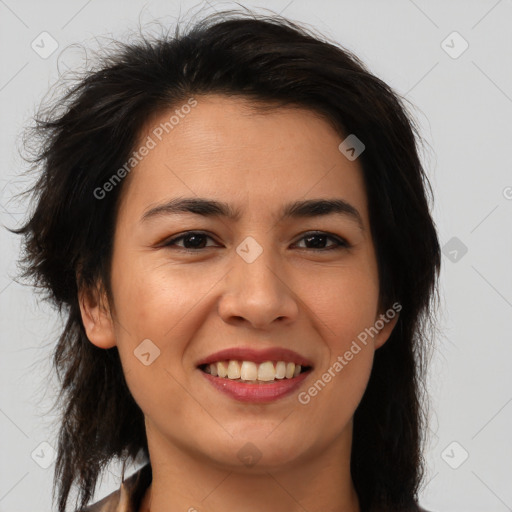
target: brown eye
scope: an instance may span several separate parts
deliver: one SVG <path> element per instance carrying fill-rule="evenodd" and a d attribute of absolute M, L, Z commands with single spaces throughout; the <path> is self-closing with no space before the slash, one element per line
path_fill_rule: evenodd
<path fill-rule="evenodd" d="M 343 239 L 337 236 L 330 234 L 322 232 L 312 232 L 314 233 L 309 233 L 303 236 L 300 241 L 304 240 L 306 247 L 300 247 L 303 248 L 323 251 L 349 247 L 349 244 Z M 326 247 L 326 244 L 330 241 L 334 241 L 334 244 Z"/>
<path fill-rule="evenodd" d="M 162 245 L 164 247 L 170 247 L 174 246 L 180 248 L 191 251 L 191 252 L 208 247 L 213 247 L 206 245 L 207 239 L 214 240 L 210 236 L 204 233 L 200 232 L 193 232 L 191 231 L 169 240 Z M 177 243 L 182 241 L 184 245 L 180 245 Z"/>

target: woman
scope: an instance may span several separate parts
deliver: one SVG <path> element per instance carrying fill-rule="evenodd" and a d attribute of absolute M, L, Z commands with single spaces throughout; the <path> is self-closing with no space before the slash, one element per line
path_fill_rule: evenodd
<path fill-rule="evenodd" d="M 440 262 L 439 244 L 426 197 L 430 188 L 417 153 L 418 132 L 398 96 L 349 52 L 284 19 L 229 12 L 204 19 L 184 34 L 123 45 L 108 55 L 54 107 L 40 114 L 34 133 L 39 149 L 33 162 L 42 172 L 34 191 L 35 209 L 19 233 L 25 237 L 25 275 L 44 287 L 55 304 L 68 315 L 53 361 L 62 381 L 62 419 L 55 472 L 59 512 L 64 512 L 72 487 L 78 490 L 77 510 L 98 511 L 244 510 L 253 511 L 418 511 L 417 496 L 423 472 L 422 441 L 426 428 L 424 380 L 430 320 Z M 86 509 L 102 471 L 110 460 L 134 461 L 139 455 L 147 464 L 126 480 L 118 490 Z"/>

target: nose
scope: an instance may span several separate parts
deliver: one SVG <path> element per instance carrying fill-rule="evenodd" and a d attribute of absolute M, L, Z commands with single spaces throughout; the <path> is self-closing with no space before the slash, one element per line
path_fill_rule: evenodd
<path fill-rule="evenodd" d="M 264 330 L 271 330 L 277 322 L 283 325 L 292 323 L 297 319 L 299 308 L 295 293 L 275 258 L 271 255 L 269 250 L 264 250 L 255 260 L 249 263 L 237 254 L 234 257 L 234 264 L 225 279 L 226 287 L 219 301 L 218 312 L 222 319 L 227 323 L 240 325 L 246 323 L 255 329 Z"/>

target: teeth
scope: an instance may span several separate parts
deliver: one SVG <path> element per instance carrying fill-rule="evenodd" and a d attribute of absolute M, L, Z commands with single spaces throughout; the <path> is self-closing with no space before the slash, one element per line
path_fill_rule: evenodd
<path fill-rule="evenodd" d="M 228 376 L 228 371 L 227 366 L 223 363 L 225 362 L 218 362 L 217 364 L 216 362 L 217 372 L 218 376 L 224 378 Z"/>
<path fill-rule="evenodd" d="M 296 377 L 300 374 L 302 369 L 301 365 L 296 365 L 292 362 L 277 361 L 275 364 L 271 361 L 264 362 L 259 365 L 251 361 L 245 361 L 229 360 L 210 364 L 206 366 L 205 371 L 213 376 L 235 380 L 258 382 L 270 382 L 279 379 L 290 379 Z"/>
<path fill-rule="evenodd" d="M 275 375 L 276 379 L 281 379 L 285 378 L 286 374 L 286 363 L 282 361 L 278 361 L 276 365 L 276 373 Z M 300 364 L 298 367 L 300 368 Z"/>
<path fill-rule="evenodd" d="M 228 366 L 228 373 L 227 375 L 229 379 L 236 379 L 240 378 L 241 371 L 240 370 L 240 366 L 238 362 L 239 361 L 230 360 Z"/>
<path fill-rule="evenodd" d="M 295 369 L 295 364 L 293 363 L 287 363 L 286 368 L 286 375 L 285 375 L 288 379 L 293 377 Z"/>
<path fill-rule="evenodd" d="M 275 369 L 273 364 L 270 360 L 259 365 L 258 372 L 258 380 L 263 381 L 270 381 L 275 380 Z"/>
<path fill-rule="evenodd" d="M 240 377 L 243 381 L 254 380 L 258 380 L 258 367 L 254 362 L 244 361 L 241 366 Z"/>

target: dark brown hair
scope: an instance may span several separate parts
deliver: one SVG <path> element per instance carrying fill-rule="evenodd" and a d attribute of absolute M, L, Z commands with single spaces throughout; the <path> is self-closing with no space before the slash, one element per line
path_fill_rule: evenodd
<path fill-rule="evenodd" d="M 54 484 L 58 491 L 58 511 L 64 512 L 73 485 L 78 489 L 77 503 L 80 508 L 93 497 L 98 478 L 108 462 L 116 458 L 126 461 L 148 453 L 143 415 L 127 388 L 117 348 L 101 350 L 87 340 L 78 305 L 78 288 L 102 285 L 110 291 L 110 268 L 118 199 L 124 185 L 120 184 L 100 200 L 93 194 L 126 162 L 146 121 L 156 113 L 174 107 L 194 95 L 216 93 L 245 97 L 264 106 L 292 105 L 312 110 L 327 118 L 343 137 L 354 133 L 366 146 L 359 158 L 364 174 L 372 235 L 378 260 L 381 310 L 398 301 L 402 307 L 398 323 L 387 342 L 376 352 L 369 384 L 355 413 L 351 470 L 362 511 L 414 510 L 423 471 L 422 439 L 427 427 L 425 374 L 440 258 L 438 240 L 429 209 L 430 186 L 418 155 L 419 132 L 404 105 L 404 99 L 368 70 L 355 55 L 317 34 L 278 16 L 265 16 L 229 11 L 206 17 L 181 34 L 178 26 L 174 36 L 141 36 L 136 42 L 120 43 L 53 105 L 41 109 L 29 134 L 37 152 L 29 160 L 34 171 L 41 173 L 32 191 L 34 208 L 26 224 L 13 231 L 24 236 L 22 271 L 66 316 L 67 322 L 55 349 L 53 363 L 62 384 L 58 402 L 62 409 Z"/>

